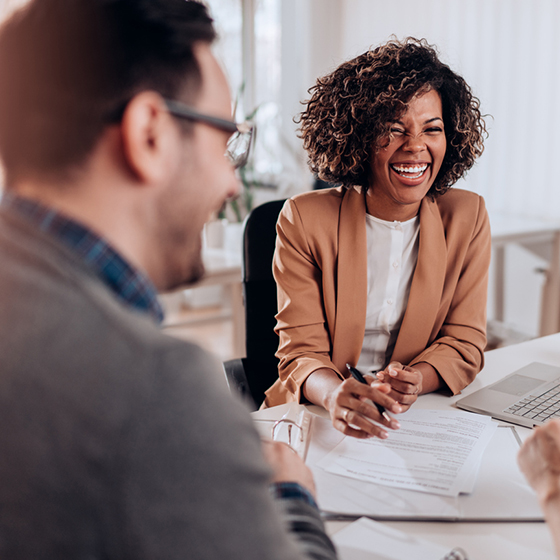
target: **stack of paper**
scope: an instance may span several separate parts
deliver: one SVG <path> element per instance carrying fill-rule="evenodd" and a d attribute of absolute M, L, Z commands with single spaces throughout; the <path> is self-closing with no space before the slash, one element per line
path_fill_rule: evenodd
<path fill-rule="evenodd" d="M 315 416 L 311 424 L 310 439 L 306 463 L 313 469 L 319 506 L 330 518 L 341 519 L 369 516 L 379 520 L 447 520 L 528 521 L 543 520 L 543 515 L 535 495 L 520 471 L 516 459 L 520 444 L 513 427 L 498 427 L 487 417 L 456 411 L 437 411 L 411 410 L 398 417 L 401 424 L 402 440 L 396 431 L 390 431 L 390 437 L 384 443 L 371 441 L 364 444 L 345 436 L 333 427 L 330 420 Z M 395 462 L 394 467 L 387 459 L 390 453 Z M 374 454 L 379 448 L 383 451 L 379 459 Z M 413 463 L 409 457 L 416 452 L 417 456 Z M 459 449 L 457 457 L 451 449 Z M 487 439 L 494 433 L 490 445 Z M 346 455 L 353 451 L 351 459 Z M 407 435 L 403 430 L 412 432 Z"/>
<path fill-rule="evenodd" d="M 448 536 L 438 538 L 447 542 L 449 546 L 443 546 L 390 527 L 363 517 L 336 533 L 332 538 L 336 546 L 340 560 L 463 560 L 467 558 L 471 560 L 487 560 L 491 558 L 534 558 L 538 556 L 538 560 L 555 560 L 555 555 L 541 550 L 537 552 L 532 548 L 523 546 L 496 534 L 463 534 L 454 537 Z M 458 547 L 455 539 L 460 539 L 462 545 Z"/>
<path fill-rule="evenodd" d="M 420 539 L 366 518 L 361 518 L 333 536 L 333 541 L 336 546 L 340 560 L 402 560 L 406 559 L 423 560 L 443 560 L 450 557 L 456 560 L 467 560 L 460 549 L 456 549 L 452 555 L 448 549 L 439 545 Z"/>
<path fill-rule="evenodd" d="M 471 560 L 487 560 L 491 558 L 534 558 L 538 556 L 538 560 L 556 560 L 554 554 L 526 547 L 495 534 L 463 534 L 457 537 L 446 536 L 443 540 L 449 543 L 448 547 L 425 540 L 366 518 L 360 518 L 335 534 L 332 539 L 336 546 L 340 560 L 462 560 L 468 557 Z M 461 547 L 457 546 L 456 537 L 461 539 Z"/>
<path fill-rule="evenodd" d="M 470 493 L 473 489 L 483 454 L 497 427 L 490 417 L 455 411 L 423 410 L 411 410 L 399 417 L 400 430 L 388 430 L 389 438 L 385 440 L 374 438 L 366 440 L 346 437 L 316 465 L 328 472 L 382 485 L 455 497 L 461 492 Z"/>

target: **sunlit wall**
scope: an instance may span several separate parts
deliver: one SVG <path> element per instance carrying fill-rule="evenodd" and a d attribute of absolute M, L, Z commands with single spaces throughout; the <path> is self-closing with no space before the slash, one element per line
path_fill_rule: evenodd
<path fill-rule="evenodd" d="M 556 30 L 560 19 L 560 3 L 556 0 L 402 0 L 391 2 L 380 0 L 341 0 L 343 8 L 341 30 L 341 59 L 352 57 L 370 47 L 386 40 L 393 34 L 400 38 L 408 36 L 424 37 L 439 48 L 442 58 L 463 75 L 481 101 L 483 111 L 489 114 L 487 121 L 490 134 L 484 155 L 461 186 L 474 190 L 484 196 L 490 209 L 515 215 L 560 219 L 560 36 Z"/>

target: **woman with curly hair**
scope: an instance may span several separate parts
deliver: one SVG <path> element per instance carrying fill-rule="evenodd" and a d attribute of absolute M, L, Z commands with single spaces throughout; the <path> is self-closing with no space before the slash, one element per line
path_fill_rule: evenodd
<path fill-rule="evenodd" d="M 487 283 L 490 258 L 490 227 L 483 199 L 472 192 L 449 188 L 470 169 L 482 151 L 486 131 L 478 103 L 466 82 L 438 59 L 436 51 L 425 42 L 410 38 L 402 42 L 394 40 L 343 64 L 309 90 L 312 96 L 301 116 L 301 132 L 311 169 L 322 179 L 341 186 L 299 195 L 287 201 L 279 217 L 274 273 L 278 288 L 279 379 L 267 392 L 265 407 L 292 401 L 316 403 L 329 410 L 334 427 L 353 437 L 388 437 L 385 428 L 398 428 L 397 420 L 385 420 L 368 399 L 396 413 L 409 409 L 420 394 L 445 388 L 455 395 L 470 383 L 482 367 L 485 344 Z M 377 380 L 365 386 L 348 375 L 347 362 L 367 373 L 377 372 Z"/>

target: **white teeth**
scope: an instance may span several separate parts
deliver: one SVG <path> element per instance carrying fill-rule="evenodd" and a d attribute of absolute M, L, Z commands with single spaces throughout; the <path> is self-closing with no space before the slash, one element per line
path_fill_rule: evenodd
<path fill-rule="evenodd" d="M 392 168 L 399 173 L 411 174 L 415 174 L 419 177 L 424 173 L 428 166 L 428 164 L 420 164 L 422 165 L 404 166 L 392 165 Z"/>

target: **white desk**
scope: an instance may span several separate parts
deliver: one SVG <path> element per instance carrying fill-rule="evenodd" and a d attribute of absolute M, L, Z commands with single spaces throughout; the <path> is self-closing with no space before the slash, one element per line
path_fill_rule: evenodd
<path fill-rule="evenodd" d="M 505 250 L 508 244 L 518 244 L 549 262 L 548 267 L 545 271 L 545 283 L 542 290 L 539 329 L 539 336 L 560 332 L 560 224 L 556 222 L 549 222 L 533 219 L 527 219 L 491 213 L 490 218 L 492 233 L 492 265 L 494 272 L 494 319 L 500 322 L 504 322 L 505 312 L 504 298 L 505 294 Z"/>
<path fill-rule="evenodd" d="M 435 522 L 384 522 L 395 528 L 427 539 L 447 547 L 461 546 L 468 552 L 471 560 L 528 560 L 520 551 L 516 556 L 516 545 L 531 548 L 534 552 L 530 560 L 539 560 L 540 554 L 552 554 L 554 549 L 548 529 L 544 523 L 494 523 L 452 522 L 445 523 Z M 414 406 L 432 409 L 444 409 L 453 406 L 455 401 L 464 396 L 496 381 L 502 377 L 531 362 L 538 361 L 560 366 L 560 333 L 543 338 L 535 339 L 521 344 L 492 351 L 486 354 L 486 365 L 475 381 L 458 396 L 449 398 L 439 394 L 423 395 Z M 493 544 L 491 536 L 498 536 L 508 541 L 511 545 L 506 554 L 498 544 Z M 343 522 L 327 522 L 328 533 L 333 534 L 349 523 Z M 522 439 L 529 434 L 530 430 L 520 427 L 516 427 Z M 325 416 L 325 411 L 313 405 L 312 411 Z M 266 413 L 268 418 L 274 409 L 253 413 L 258 416 Z"/>
<path fill-rule="evenodd" d="M 223 249 L 205 248 L 202 253 L 205 270 L 204 276 L 195 283 L 176 288 L 173 293 L 189 288 L 193 288 L 205 286 L 220 285 L 224 286 L 231 306 L 231 314 L 233 325 L 233 347 L 234 357 L 245 357 L 245 326 L 241 270 L 241 256 L 236 252 Z M 165 326 L 175 326 L 189 324 L 189 322 L 179 322 L 173 321 Z"/>
<path fill-rule="evenodd" d="M 415 535 L 422 535 L 431 540 L 447 546 L 461 546 L 467 550 L 473 559 L 512 560 L 528 560 L 521 556 L 505 555 L 499 549 L 493 550 L 486 548 L 486 542 L 477 540 L 479 536 L 496 534 L 509 541 L 533 549 L 535 560 L 539 559 L 539 551 L 553 553 L 554 549 L 548 529 L 544 523 L 424 523 L 405 522 L 388 524 Z M 495 350 L 487 353 L 485 367 L 472 384 L 464 390 L 461 395 L 449 398 L 438 394 L 423 395 L 416 405 L 423 408 L 446 408 L 453 405 L 456 400 L 496 381 L 519 368 L 534 361 L 538 361 L 560 366 L 560 334 L 555 334 L 550 336 Z M 516 430 L 523 440 L 531 430 L 517 426 Z M 334 527 L 333 531 L 339 530 L 342 526 Z"/>
<path fill-rule="evenodd" d="M 221 284 L 226 288 L 232 310 L 233 332 L 233 349 L 235 357 L 241 357 L 245 356 L 245 330 L 244 309 L 242 289 L 241 264 L 241 255 L 236 252 L 219 249 L 215 249 L 205 248 L 203 252 L 203 258 L 206 271 L 204 276 L 194 287 Z"/>

